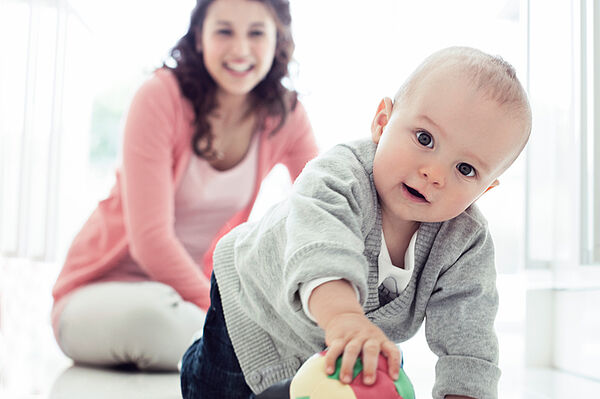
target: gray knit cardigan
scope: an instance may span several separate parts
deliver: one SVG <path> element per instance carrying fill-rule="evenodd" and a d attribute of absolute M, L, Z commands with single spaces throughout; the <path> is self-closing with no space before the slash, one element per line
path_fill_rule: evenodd
<path fill-rule="evenodd" d="M 274 383 L 292 376 L 309 356 L 324 349 L 324 331 L 305 316 L 299 295 L 301 285 L 315 279 L 332 276 L 342 277 L 358 287 L 361 303 L 369 319 L 383 330 L 392 341 L 400 343 L 413 337 L 425 319 L 425 330 L 429 347 L 438 356 L 433 398 L 440 399 L 449 394 L 463 395 L 481 399 L 496 399 L 500 371 L 497 366 L 498 344 L 493 326 L 498 304 L 493 245 L 485 220 L 474 204 L 456 218 L 440 223 L 421 223 L 417 234 L 414 271 L 408 286 L 398 297 L 387 303 L 381 303 L 378 288 L 378 256 L 381 245 L 381 214 L 372 174 L 375 143 L 364 140 L 336 146 L 309 163 L 298 178 L 288 199 L 271 208 L 260 221 L 240 225 L 220 240 L 214 253 L 214 270 L 221 296 L 227 329 L 246 380 L 253 391 L 258 394 Z"/>

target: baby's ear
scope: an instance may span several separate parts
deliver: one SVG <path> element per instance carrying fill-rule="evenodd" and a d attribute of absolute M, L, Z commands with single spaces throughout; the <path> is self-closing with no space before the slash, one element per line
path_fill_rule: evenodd
<path fill-rule="evenodd" d="M 392 112 L 393 106 L 392 100 L 388 97 L 384 97 L 379 104 L 376 114 L 373 120 L 371 128 L 373 141 L 378 144 L 384 129 L 388 122 Z"/>

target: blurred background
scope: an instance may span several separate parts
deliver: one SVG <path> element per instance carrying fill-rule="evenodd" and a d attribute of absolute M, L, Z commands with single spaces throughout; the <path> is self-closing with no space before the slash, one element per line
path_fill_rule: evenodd
<path fill-rule="evenodd" d="M 411 71 L 431 52 L 452 45 L 469 45 L 500 56 L 514 65 L 529 94 L 533 112 L 533 130 L 530 142 L 521 157 L 501 179 L 501 185 L 478 202 L 489 220 L 495 243 L 501 303 L 497 324 L 501 346 L 501 398 L 595 398 L 600 390 L 600 322 L 596 304 L 600 302 L 600 133 L 600 5 L 595 0 L 369 0 L 291 0 L 296 49 L 291 84 L 298 90 L 312 122 L 321 151 L 341 141 L 370 136 L 370 123 L 380 99 L 392 95 Z M 108 195 L 120 157 L 121 127 L 131 98 L 138 86 L 168 59 L 169 50 L 186 31 L 195 0 L 0 0 L 0 398 L 66 397 L 58 387 L 62 377 L 75 373 L 75 382 L 87 378 L 84 370 L 74 370 L 54 343 L 49 322 L 50 290 L 71 240 L 98 201 Z M 425 398 L 431 390 L 435 361 L 421 333 L 404 347 L 407 371 Z M 263 186 L 252 217 L 256 217 L 285 194 L 290 185 L 285 171 L 277 167 Z M 134 382 L 134 387 L 149 386 L 156 397 L 177 397 L 177 375 Z M 79 386 L 88 393 L 78 397 L 117 397 L 120 388 L 94 396 L 89 385 Z M 131 383 L 109 373 L 101 377 L 121 387 Z"/>

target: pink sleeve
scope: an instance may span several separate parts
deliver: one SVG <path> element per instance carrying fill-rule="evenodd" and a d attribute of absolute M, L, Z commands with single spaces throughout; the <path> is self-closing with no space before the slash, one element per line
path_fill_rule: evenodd
<path fill-rule="evenodd" d="M 171 286 L 186 300 L 194 303 L 205 310 L 209 305 L 209 284 L 207 279 L 176 237 L 174 230 L 174 147 L 176 130 L 183 121 L 180 99 L 161 80 L 154 78 L 145 83 L 135 95 L 128 114 L 124 132 L 122 189 L 124 201 L 125 224 L 130 240 L 130 249 L 132 256 L 145 271 L 155 280 Z"/>
<path fill-rule="evenodd" d="M 285 134 L 289 134 L 291 138 L 286 147 L 286 151 L 281 161 L 288 168 L 292 182 L 296 179 L 308 161 L 314 158 L 318 153 L 318 149 L 312 128 L 305 109 L 299 101 L 294 111 L 290 113 L 289 118 L 284 127 L 286 131 Z M 283 133 L 282 131 L 275 134 Z"/>

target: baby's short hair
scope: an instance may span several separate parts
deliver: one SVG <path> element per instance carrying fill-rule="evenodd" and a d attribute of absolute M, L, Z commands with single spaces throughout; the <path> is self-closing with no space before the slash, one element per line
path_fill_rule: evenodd
<path fill-rule="evenodd" d="M 524 147 L 529 136 L 531 129 L 531 111 L 526 92 L 516 76 L 516 72 L 512 65 L 498 56 L 493 56 L 477 49 L 466 47 L 450 47 L 438 51 L 426 58 L 409 77 L 395 95 L 394 102 L 409 98 L 413 91 L 417 89 L 422 79 L 426 77 L 428 73 L 438 68 L 446 67 L 462 76 L 468 77 L 476 89 L 481 92 L 488 98 L 515 111 L 515 117 L 522 119 L 525 132 Z"/>

